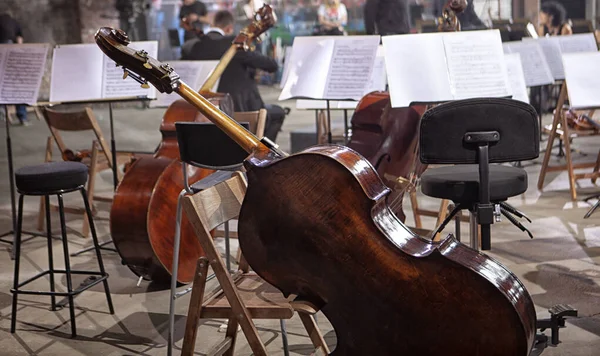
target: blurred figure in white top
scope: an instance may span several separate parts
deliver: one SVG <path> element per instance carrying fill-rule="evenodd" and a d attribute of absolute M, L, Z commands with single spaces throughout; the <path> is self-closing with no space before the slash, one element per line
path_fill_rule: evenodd
<path fill-rule="evenodd" d="M 318 35 L 344 35 L 344 27 L 347 23 L 348 16 L 346 6 L 338 0 L 325 0 L 324 4 L 321 4 L 318 10 L 318 20 L 320 28 Z"/>

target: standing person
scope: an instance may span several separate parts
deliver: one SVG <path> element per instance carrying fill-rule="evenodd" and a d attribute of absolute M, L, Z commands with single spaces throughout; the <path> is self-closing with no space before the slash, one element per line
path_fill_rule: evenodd
<path fill-rule="evenodd" d="M 339 1 L 341 0 L 325 0 L 325 3 L 320 5 L 317 13 L 318 15 L 318 21 L 320 28 L 319 35 L 344 35 L 344 27 L 347 23 L 347 10 L 344 4 Z"/>
<path fill-rule="evenodd" d="M 397 34 L 405 34 L 410 32 L 408 9 L 407 4 L 405 0 L 367 0 L 364 8 L 365 28 L 368 35 L 378 34 L 382 36 Z"/>
<path fill-rule="evenodd" d="M 467 0 L 467 6 L 464 11 L 456 15 L 461 25 L 461 31 L 478 30 L 486 29 L 488 28 L 484 22 L 480 19 L 475 10 L 474 4 L 473 0 Z M 444 7 L 448 0 L 438 0 L 434 5 L 434 14 L 436 17 L 441 15 Z"/>
<path fill-rule="evenodd" d="M 9 43 L 23 44 L 23 37 L 20 25 L 9 13 L 2 13 L 0 16 L 0 43 Z M 16 105 L 16 113 L 19 120 L 21 124 L 27 126 L 31 124 L 27 118 L 26 105 Z"/>
<path fill-rule="evenodd" d="M 233 100 L 235 111 L 257 111 L 263 108 L 267 109 L 268 114 L 265 130 L 265 135 L 274 142 L 286 116 L 284 110 L 277 106 L 265 105 L 262 99 L 255 80 L 256 68 L 272 73 L 278 69 L 278 65 L 275 60 L 254 51 L 238 51 L 235 55 L 222 74 L 217 91 L 230 94 Z M 224 10 L 216 13 L 213 20 L 213 27 L 192 46 L 188 54 L 181 58 L 184 60 L 219 60 L 230 47 L 234 38 L 234 16 L 228 11 Z"/>
<path fill-rule="evenodd" d="M 567 17 L 567 12 L 563 5 L 554 1 L 550 1 L 542 3 L 539 15 L 539 19 L 538 32 L 540 36 L 546 36 L 569 35 L 573 34 L 571 26 Z"/>
<path fill-rule="evenodd" d="M 180 27 L 185 28 L 184 41 L 196 38 L 200 32 L 202 34 L 203 24 L 209 24 L 208 13 L 205 4 L 197 0 L 184 0 L 183 5 L 180 10 L 179 19 L 180 17 Z"/>

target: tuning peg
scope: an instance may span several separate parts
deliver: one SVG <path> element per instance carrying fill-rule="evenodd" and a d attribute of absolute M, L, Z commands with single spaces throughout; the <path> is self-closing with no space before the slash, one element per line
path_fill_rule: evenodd
<path fill-rule="evenodd" d="M 152 69 L 152 65 L 146 61 L 143 65 L 144 67 L 148 69 Z"/>
<path fill-rule="evenodd" d="M 125 70 L 124 69 L 123 78 L 124 79 L 126 79 L 128 77 L 129 73 Z"/>

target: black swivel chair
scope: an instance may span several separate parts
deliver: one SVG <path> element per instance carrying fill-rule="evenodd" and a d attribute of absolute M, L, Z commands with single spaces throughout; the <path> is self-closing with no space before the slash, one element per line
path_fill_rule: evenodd
<path fill-rule="evenodd" d="M 455 208 L 435 232 L 440 232 L 460 209 L 468 209 L 471 213 L 471 247 L 479 249 L 477 225 L 481 226 L 481 250 L 490 250 L 490 226 L 501 214 L 524 231 L 527 230 L 512 215 L 524 217 L 521 213 L 504 202 L 510 197 L 524 193 L 527 189 L 527 174 L 523 169 L 511 166 L 491 164 L 536 159 L 539 155 L 539 125 L 536 111 L 531 105 L 515 100 L 486 98 L 462 100 L 440 105 L 426 112 L 422 117 L 419 136 L 420 160 L 426 164 L 449 164 L 454 165 L 428 169 L 421 177 L 421 189 L 424 195 L 454 201 Z"/>

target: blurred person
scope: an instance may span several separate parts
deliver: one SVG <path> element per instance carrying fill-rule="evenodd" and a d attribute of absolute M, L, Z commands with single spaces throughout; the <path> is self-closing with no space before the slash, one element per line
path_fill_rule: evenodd
<path fill-rule="evenodd" d="M 21 28 L 18 22 L 12 17 L 10 13 L 6 12 L 1 14 L 0 15 L 0 43 L 9 44 L 23 44 L 23 37 Z M 21 124 L 27 126 L 31 124 L 27 118 L 26 105 L 16 105 L 16 114 Z"/>
<path fill-rule="evenodd" d="M 317 14 L 318 13 L 319 35 L 344 35 L 344 27 L 347 23 L 347 18 L 348 18 L 346 6 L 338 0 L 325 0 L 325 2 L 319 6 Z"/>
<path fill-rule="evenodd" d="M 567 12 L 563 5 L 554 1 L 543 2 L 540 9 L 539 18 L 538 32 L 540 36 L 548 36 L 569 35 L 574 34 L 567 16 Z"/>
<path fill-rule="evenodd" d="M 405 34 L 410 32 L 410 28 L 408 10 L 406 0 L 367 0 L 364 9 L 364 14 L 366 33 L 370 35 L 378 34 L 382 36 L 397 34 Z"/>
<path fill-rule="evenodd" d="M 277 71 L 278 65 L 275 60 L 254 51 L 238 51 L 224 71 L 220 79 L 217 92 L 230 94 L 233 100 L 235 111 L 257 111 L 263 108 L 267 109 L 267 120 L 265 128 L 265 135 L 274 142 L 283 123 L 286 113 L 281 107 L 274 105 L 265 105 L 260 94 L 255 78 L 256 70 L 260 69 L 270 73 Z M 197 41 L 186 55 L 181 58 L 184 60 L 220 60 L 222 56 L 231 46 L 234 36 L 234 17 L 229 11 L 223 10 L 216 13 L 213 20 L 213 27 L 207 30 L 206 34 Z"/>
<path fill-rule="evenodd" d="M 461 30 L 467 31 L 472 30 L 481 30 L 489 28 L 479 17 L 476 13 L 473 0 L 467 0 L 467 6 L 463 12 L 457 14 L 456 16 L 460 22 L 461 26 Z M 434 13 L 436 17 L 441 15 L 444 7 L 448 0 L 437 0 L 434 6 Z"/>
<path fill-rule="evenodd" d="M 180 20 L 180 26 L 185 30 L 184 37 L 184 42 L 195 38 L 202 33 L 204 24 L 209 24 L 208 12 L 205 4 L 197 0 L 183 0 L 183 4 L 180 10 L 179 16 Z"/>

